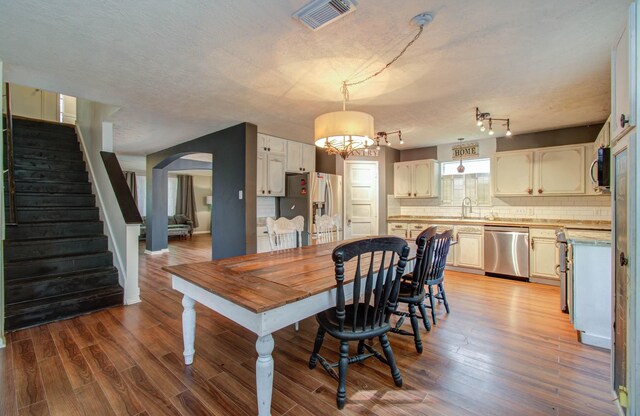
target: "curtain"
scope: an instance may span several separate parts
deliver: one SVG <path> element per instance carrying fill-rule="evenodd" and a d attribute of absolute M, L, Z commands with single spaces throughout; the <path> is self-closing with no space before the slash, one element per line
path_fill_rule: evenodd
<path fill-rule="evenodd" d="M 137 191 L 136 176 L 135 172 L 128 171 L 124 171 L 123 173 L 125 177 L 125 179 L 132 194 L 133 198 L 136 203 L 137 206 L 138 204 Z"/>
<path fill-rule="evenodd" d="M 177 189 L 176 208 L 176 214 L 182 214 L 187 216 L 193 223 L 193 227 L 197 228 L 199 224 L 196 213 L 195 194 L 194 195 L 193 177 L 189 175 L 177 175 L 177 181 L 178 185 Z"/>

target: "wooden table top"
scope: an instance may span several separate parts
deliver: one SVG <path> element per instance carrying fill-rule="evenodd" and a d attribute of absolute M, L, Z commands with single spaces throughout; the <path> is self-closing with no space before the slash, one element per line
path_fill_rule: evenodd
<path fill-rule="evenodd" d="M 162 267 L 168 272 L 255 313 L 260 313 L 336 288 L 334 264 L 331 258 L 332 250 L 343 241 L 325 244 L 308 246 L 301 248 L 239 256 L 211 261 Z M 352 282 L 354 273 L 349 273 L 355 269 L 355 262 L 350 262 L 345 265 L 345 283 Z M 411 250 L 408 258 L 415 258 L 416 246 L 414 241 L 408 241 Z"/>

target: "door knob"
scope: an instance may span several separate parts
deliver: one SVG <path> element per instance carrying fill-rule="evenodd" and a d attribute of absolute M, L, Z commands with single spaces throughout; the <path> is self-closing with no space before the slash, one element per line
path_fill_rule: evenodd
<path fill-rule="evenodd" d="M 620 264 L 621 266 L 625 266 L 628 265 L 629 260 L 627 259 L 629 258 L 625 257 L 625 253 L 623 252 L 621 252 L 620 255 L 620 260 L 619 258 Z"/>
<path fill-rule="evenodd" d="M 620 127 L 623 128 L 630 122 L 629 118 L 626 117 L 625 114 L 621 114 L 620 119 Z"/>

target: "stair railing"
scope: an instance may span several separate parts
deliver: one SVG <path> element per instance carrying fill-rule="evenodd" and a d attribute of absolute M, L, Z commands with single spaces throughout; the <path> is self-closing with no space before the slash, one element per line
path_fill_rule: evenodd
<path fill-rule="evenodd" d="M 7 150 L 7 169 L 4 171 L 8 176 L 9 206 L 9 224 L 17 224 L 16 211 L 16 197 L 14 161 L 13 136 L 13 123 L 11 107 L 10 84 L 5 82 L 6 120 L 7 125 L 4 131 L 6 132 Z"/>

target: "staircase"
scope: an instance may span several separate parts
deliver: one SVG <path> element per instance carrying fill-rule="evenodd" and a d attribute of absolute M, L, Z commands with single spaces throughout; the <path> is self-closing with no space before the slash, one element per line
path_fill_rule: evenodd
<path fill-rule="evenodd" d="M 113 260 L 95 202 L 79 143 L 74 128 L 66 125 L 14 118 L 13 125 L 17 225 L 7 225 L 4 246 L 5 300 L 5 330 L 14 330 L 70 317 L 123 303 L 123 291 L 118 282 L 118 271 L 113 266 Z M 8 220 L 8 193 L 5 193 L 5 216 Z M 5 192 L 7 188 L 5 173 Z"/>

